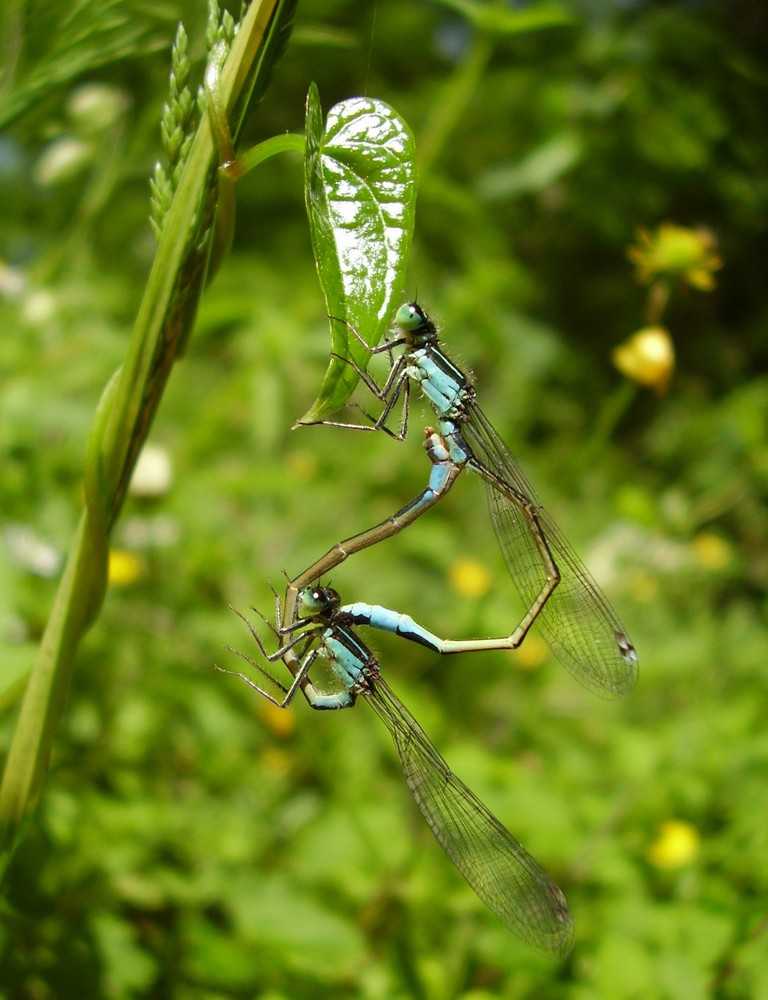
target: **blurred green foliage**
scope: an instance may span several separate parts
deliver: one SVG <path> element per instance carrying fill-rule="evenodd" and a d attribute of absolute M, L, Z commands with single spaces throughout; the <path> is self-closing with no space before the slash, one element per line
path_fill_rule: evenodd
<path fill-rule="evenodd" d="M 307 84 L 317 81 L 325 105 L 362 93 L 390 102 L 412 127 L 422 164 L 411 286 L 444 326 L 446 347 L 474 371 L 481 401 L 625 620 L 640 653 L 641 683 L 622 704 L 600 703 L 537 650 L 440 660 L 389 637 L 375 637 L 385 674 L 450 763 L 561 884 L 576 920 L 576 950 L 562 967 L 535 958 L 493 919 L 451 868 L 409 799 L 387 737 L 365 707 L 332 715 L 276 711 L 211 668 L 249 640 L 226 606 L 272 608 L 267 580 L 297 573 L 339 538 L 390 514 L 425 483 L 419 410 L 407 443 L 327 428 L 288 430 L 314 397 L 328 357 L 327 323 L 310 253 L 299 162 L 269 162 L 239 185 L 236 247 L 203 300 L 196 334 L 172 379 L 151 438 L 173 463 L 170 487 L 130 499 L 114 535 L 115 583 L 82 651 L 71 701 L 40 807 L 9 872 L 2 909 L 1 989 L 11 997 L 346 998 L 733 998 L 768 994 L 765 787 L 766 577 L 768 573 L 765 222 L 768 194 L 764 61 L 768 12 L 760 1 L 535 5 L 345 2 L 301 4 L 293 40 L 243 138 L 249 144 L 302 125 Z M 57 574 L 80 512 L 85 437 L 103 386 L 121 359 L 155 246 L 146 219 L 175 19 L 182 16 L 198 58 L 205 12 L 199 3 L 100 5 L 121 15 L 61 56 L 62 25 L 85 24 L 81 0 L 49 35 L 16 4 L 3 13 L 7 131 L 0 137 L 0 487 L 1 739 L 9 744 L 20 686 L 50 608 Z M 332 581 L 344 597 L 397 606 L 444 635 L 503 634 L 516 614 L 478 484 L 467 475 L 441 507 L 401 536 L 344 564 Z M 638 230 L 668 221 L 712 231 L 724 262 L 711 294 L 675 286 L 664 315 L 678 360 L 667 395 L 625 391 L 609 352 L 643 325 L 647 295 L 626 256 Z M 469 555 L 498 582 L 483 598 L 457 592 L 455 563 Z"/>

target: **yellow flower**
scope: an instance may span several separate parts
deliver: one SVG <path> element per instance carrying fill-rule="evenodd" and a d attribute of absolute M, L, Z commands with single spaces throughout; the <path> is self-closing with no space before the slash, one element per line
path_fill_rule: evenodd
<path fill-rule="evenodd" d="M 134 554 L 126 551 L 117 549 L 109 552 L 108 580 L 110 585 L 118 587 L 128 587 L 135 583 L 144 573 L 144 564 L 142 559 Z"/>
<path fill-rule="evenodd" d="M 462 597 L 475 598 L 480 598 L 486 595 L 491 586 L 491 578 L 486 568 L 476 560 L 465 558 L 456 561 L 452 566 L 449 572 L 449 579 L 452 589 Z"/>
<path fill-rule="evenodd" d="M 612 359 L 615 366 L 622 374 L 641 385 L 655 389 L 658 394 L 665 392 L 674 369 L 674 346 L 668 330 L 660 326 L 651 326 L 639 330 L 612 352 Z"/>
<path fill-rule="evenodd" d="M 691 547 L 700 566 L 705 569 L 713 571 L 725 570 L 731 561 L 731 548 L 727 542 L 718 535 L 708 532 L 700 532 L 691 541 Z"/>
<path fill-rule="evenodd" d="M 647 854 L 648 859 L 655 867 L 669 869 L 681 867 L 689 863 L 695 859 L 699 851 L 700 839 L 697 831 L 691 824 L 682 820 L 666 820 L 659 825 L 656 839 L 649 848 Z"/>
<path fill-rule="evenodd" d="M 260 712 L 268 728 L 276 735 L 283 738 L 287 738 L 293 735 L 296 725 L 294 713 L 288 710 L 279 707 L 265 700 L 260 704 Z"/>
<path fill-rule="evenodd" d="M 628 248 L 628 257 L 637 267 L 637 277 L 643 283 L 649 283 L 659 277 L 677 278 L 702 291 L 711 291 L 715 286 L 713 272 L 722 267 L 722 260 L 716 251 L 717 244 L 714 235 L 706 229 L 692 229 L 665 222 L 652 232 L 642 229 L 638 231 L 637 244 Z"/>

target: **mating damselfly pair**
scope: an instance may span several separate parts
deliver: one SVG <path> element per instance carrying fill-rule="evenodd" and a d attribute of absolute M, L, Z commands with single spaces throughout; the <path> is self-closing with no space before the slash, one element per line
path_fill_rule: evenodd
<path fill-rule="evenodd" d="M 269 654 L 252 624 L 251 631 L 267 663 L 283 662 L 294 679 L 287 688 L 254 658 L 240 654 L 275 685 L 276 695 L 239 673 L 260 695 L 285 708 L 299 690 L 314 709 L 339 709 L 353 706 L 358 695 L 367 700 L 392 735 L 409 789 L 438 841 L 480 898 L 513 931 L 535 949 L 561 958 L 571 949 L 573 925 L 562 892 L 533 859 L 450 770 L 417 723 L 381 678 L 380 666 L 354 630 L 361 625 L 392 632 L 442 654 L 518 648 L 535 622 L 555 655 L 584 686 L 607 699 L 623 696 L 636 684 L 637 654 L 610 604 L 548 514 L 518 464 L 476 402 L 475 386 L 441 349 L 436 325 L 415 301 L 397 310 L 395 338 L 369 349 L 373 355 L 387 352 L 393 363 L 382 387 L 358 368 L 361 380 L 382 403 L 382 411 L 369 425 L 341 424 L 337 426 L 369 431 L 382 430 L 402 440 L 407 432 L 411 386 L 416 386 L 434 410 L 436 427 L 427 428 L 424 444 L 431 463 L 429 482 L 422 492 L 385 521 L 338 543 L 288 584 L 282 609 L 278 600 L 274 627 L 280 648 Z M 350 556 L 399 533 L 442 499 L 465 468 L 483 478 L 494 531 L 513 581 L 527 610 L 508 635 L 494 638 L 447 639 L 436 636 L 405 614 L 361 602 L 342 607 L 338 593 L 316 582 Z M 317 659 L 328 661 L 338 684 L 332 693 L 319 692 L 309 674 Z M 396 433 L 386 424 L 400 400 L 403 406 L 400 428 Z"/>

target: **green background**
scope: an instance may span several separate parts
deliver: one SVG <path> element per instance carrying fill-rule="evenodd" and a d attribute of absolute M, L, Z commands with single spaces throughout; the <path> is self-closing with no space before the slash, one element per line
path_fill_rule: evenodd
<path fill-rule="evenodd" d="M 239 185 L 235 249 L 204 296 L 195 335 L 174 374 L 151 436 L 173 462 L 172 487 L 156 499 L 129 498 L 112 545 L 141 559 L 134 584 L 113 587 L 82 652 L 43 797 L 8 874 L 2 909 L 0 988 L 8 997 L 511 998 L 754 998 L 768 993 L 766 781 L 766 403 L 766 71 L 767 9 L 755 2 L 583 3 L 521 8 L 551 26 L 508 33 L 500 16 L 482 44 L 452 3 L 313 3 L 300 6 L 294 38 L 247 130 L 248 143 L 302 127 L 304 94 L 315 79 L 325 106 L 360 93 L 390 102 L 412 127 L 422 163 L 410 289 L 440 322 L 449 352 L 473 371 L 482 405 L 621 614 L 641 656 L 639 686 L 620 704 L 594 699 L 549 658 L 530 670 L 508 653 L 442 659 L 390 637 L 373 637 L 386 677 L 452 766 L 559 882 L 575 915 L 576 949 L 562 966 L 531 955 L 486 911 L 445 859 L 410 799 L 387 736 L 368 709 L 318 715 L 299 702 L 282 714 L 212 667 L 237 665 L 226 645 L 248 650 L 250 637 L 226 606 L 273 608 L 268 579 L 279 588 L 340 538 L 387 516 L 422 488 L 429 468 L 418 443 L 429 411 L 415 406 L 407 443 L 329 428 L 289 429 L 314 399 L 328 358 L 328 326 L 311 256 L 298 159 L 271 160 Z M 1 742 L 10 742 L 18 694 L 54 596 L 57 570 L 79 517 L 85 438 L 104 384 L 121 361 L 154 250 L 147 199 L 176 21 L 183 17 L 199 59 L 204 12 L 200 4 L 81 3 L 81 40 L 54 60 L 70 8 L 31 13 L 12 94 L 21 104 L 0 139 L 0 519 Z M 338 568 L 331 581 L 344 598 L 396 606 L 446 637 L 508 633 L 518 614 L 477 481 L 466 475 L 440 507 L 402 535 Z M 629 398 L 609 352 L 642 324 L 647 295 L 625 254 L 639 229 L 667 221 L 711 229 L 725 262 L 712 294 L 676 287 L 664 317 L 678 352 L 676 373 L 666 396 L 639 390 Z M 700 839 L 687 864 L 663 869 L 652 861 L 661 823 L 685 821 Z M 124 110 L 114 121 L 76 112 L 82 86 L 103 83 Z M 494 581 L 485 596 L 471 599 L 451 585 L 461 558 L 477 560 Z M 3 52 L 16 53 L 13 13 L 4 15 Z M 55 157 L 65 139 L 77 155 L 68 170 Z"/>

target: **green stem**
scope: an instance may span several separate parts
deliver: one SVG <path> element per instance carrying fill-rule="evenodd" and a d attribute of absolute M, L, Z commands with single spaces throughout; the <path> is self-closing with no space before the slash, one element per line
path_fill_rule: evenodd
<path fill-rule="evenodd" d="M 294 151 L 304 155 L 305 141 L 302 135 L 287 133 L 264 141 L 238 157 L 223 100 L 221 73 L 226 53 L 226 47 L 221 42 L 212 54 L 205 74 L 205 86 L 208 116 L 219 160 L 219 189 L 213 240 L 208 269 L 208 281 L 213 277 L 230 250 L 234 234 L 236 211 L 236 184 L 239 179 L 270 157 L 285 152 Z"/>
<path fill-rule="evenodd" d="M 444 150 L 450 135 L 457 125 L 481 82 L 494 48 L 494 40 L 490 34 L 478 31 L 465 57 L 437 96 L 433 106 L 435 110 L 420 139 L 419 173 L 422 181 Z"/>
<path fill-rule="evenodd" d="M 0 845 L 6 865 L 23 823 L 34 808 L 42 786 L 55 734 L 67 698 L 79 643 L 97 615 L 106 586 L 109 531 L 120 512 L 135 461 L 149 431 L 174 362 L 192 328 L 206 272 L 208 231 L 215 206 L 218 156 L 208 117 L 201 120 L 164 225 L 161 239 L 124 362 L 104 392 L 89 439 L 86 457 L 86 503 L 22 703 L 0 788 Z M 221 106 L 232 114 L 269 29 L 276 23 L 282 8 L 281 0 L 255 0 L 245 15 L 225 65 L 220 70 Z"/>
<path fill-rule="evenodd" d="M 593 428 L 592 434 L 581 453 L 580 458 L 583 468 L 589 468 L 605 450 L 619 422 L 637 395 L 637 388 L 634 383 L 624 379 L 604 402 Z"/>
<path fill-rule="evenodd" d="M 262 142 L 237 158 L 233 163 L 227 166 L 226 171 L 237 178 L 241 177 L 270 157 L 287 152 L 296 152 L 303 157 L 305 152 L 305 138 L 302 134 L 288 133 L 276 136 Z"/>

